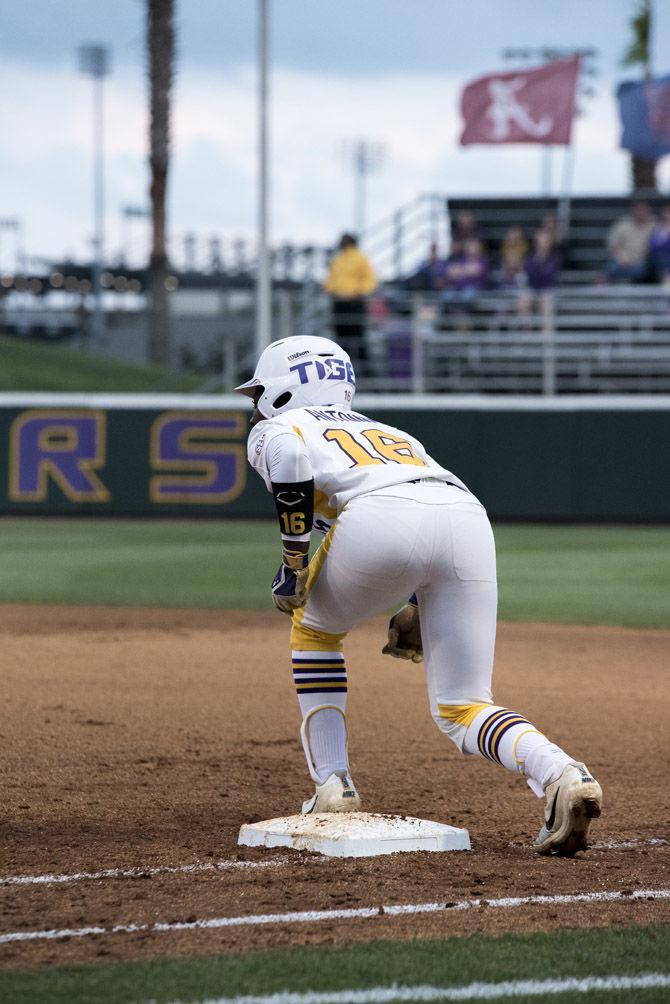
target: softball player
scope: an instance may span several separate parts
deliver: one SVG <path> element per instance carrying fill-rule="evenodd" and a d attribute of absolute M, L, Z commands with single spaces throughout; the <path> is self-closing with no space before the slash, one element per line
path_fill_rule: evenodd
<path fill-rule="evenodd" d="M 431 712 L 437 725 L 464 754 L 480 756 L 526 777 L 531 790 L 546 799 L 544 823 L 534 844 L 539 853 L 571 855 L 584 848 L 591 819 L 601 814 L 602 790 L 583 763 L 573 759 L 520 714 L 494 704 L 491 687 L 496 623 L 497 592 L 494 539 L 484 507 L 459 479 L 432 459 L 414 437 L 351 410 L 356 381 L 349 357 L 336 343 L 320 337 L 292 337 L 272 343 L 261 355 L 253 378 L 236 389 L 253 400 L 255 407 L 248 444 L 248 459 L 274 497 L 283 545 L 282 563 L 271 587 L 275 607 L 292 616 L 291 641 L 294 679 L 302 716 L 301 737 L 316 793 L 302 806 L 302 813 L 358 811 L 361 802 L 349 772 L 345 715 L 347 684 L 342 640 L 357 623 L 411 596 L 391 621 L 384 653 L 418 662 L 424 657 Z M 310 562 L 308 552 L 312 530 L 326 536 Z"/>

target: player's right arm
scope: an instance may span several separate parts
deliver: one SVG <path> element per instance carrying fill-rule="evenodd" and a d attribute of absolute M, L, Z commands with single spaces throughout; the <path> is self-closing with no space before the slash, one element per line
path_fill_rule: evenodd
<path fill-rule="evenodd" d="M 314 481 L 311 462 L 303 440 L 292 430 L 281 428 L 277 430 L 270 427 L 249 439 L 249 458 L 255 469 L 259 470 L 274 498 L 282 544 L 282 561 L 272 585 L 272 595 L 275 606 L 283 612 L 290 613 L 305 602 L 306 594 L 308 556 L 314 510 Z"/>

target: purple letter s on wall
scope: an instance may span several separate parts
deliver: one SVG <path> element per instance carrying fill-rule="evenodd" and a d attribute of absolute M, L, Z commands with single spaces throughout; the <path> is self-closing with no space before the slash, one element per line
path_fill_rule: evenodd
<path fill-rule="evenodd" d="M 151 466 L 155 470 L 172 472 L 152 476 L 150 483 L 150 497 L 153 502 L 214 505 L 230 501 L 241 494 L 246 484 L 246 452 L 243 444 L 230 442 L 231 439 L 243 440 L 246 434 L 246 423 L 243 413 L 207 412 L 188 411 L 184 412 L 167 412 L 155 420 L 151 429 Z"/>

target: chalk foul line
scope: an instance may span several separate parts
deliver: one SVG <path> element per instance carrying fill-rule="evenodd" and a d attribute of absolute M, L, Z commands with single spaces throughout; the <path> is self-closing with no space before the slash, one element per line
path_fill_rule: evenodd
<path fill-rule="evenodd" d="M 80 938 L 97 935 L 179 932 L 218 929 L 230 927 L 325 922 L 336 920 L 351 920 L 471 910 L 483 907 L 503 909 L 524 906 L 614 902 L 630 902 L 653 899 L 670 899 L 670 888 L 629 891 L 618 891 L 555 895 L 539 895 L 480 900 L 476 899 L 448 902 L 439 902 L 336 909 L 317 911 L 300 911 L 272 914 L 247 915 L 178 922 L 163 922 L 117 925 L 110 927 L 88 927 L 8 932 L 0 934 L 0 944 L 68 938 Z"/>
<path fill-rule="evenodd" d="M 302 860 L 295 856 L 291 858 L 277 857 L 263 861 L 250 861 L 229 859 L 215 862 L 196 862 L 190 864 L 171 866 L 135 867 L 126 868 L 118 867 L 91 872 L 63 873 L 51 873 L 28 875 L 0 876 L 0 887 L 46 885 L 113 879 L 136 879 L 173 874 L 192 874 L 222 871 L 265 869 L 290 865 L 294 866 Z M 670 841 L 662 838 L 621 841 L 601 841 L 590 845 L 590 850 L 631 850 L 643 847 L 668 847 Z M 309 858 L 309 864 L 320 864 L 328 859 L 314 856 Z M 515 847 L 524 845 L 512 842 L 509 846 Z"/>
<path fill-rule="evenodd" d="M 647 839 L 634 839 L 617 841 L 615 840 L 608 840 L 600 841 L 590 844 L 589 849 L 594 850 L 621 850 L 626 851 L 646 847 L 667 847 L 670 842 L 663 838 L 649 838 Z"/>
<path fill-rule="evenodd" d="M 630 991 L 670 987 L 670 973 L 643 973 L 635 976 L 613 975 L 602 977 L 570 977 L 541 980 L 519 980 L 491 983 L 476 982 L 466 985 L 441 987 L 429 985 L 409 986 L 380 986 L 363 990 L 354 989 L 332 992 L 295 992 L 285 991 L 269 995 L 230 997 L 206 1000 L 201 1004 L 392 1004 L 396 1002 L 423 1002 L 489 1000 L 544 995 L 556 995 L 568 992 L 580 993 Z"/>
<path fill-rule="evenodd" d="M 646 838 L 648 839 L 610 840 L 604 840 L 589 843 L 589 850 L 594 851 L 611 850 L 626 851 L 644 848 L 662 848 L 670 845 L 670 841 L 663 838 Z M 512 841 L 507 845 L 512 848 L 522 848 L 527 845 L 520 841 Z"/>
<path fill-rule="evenodd" d="M 278 867 L 290 863 L 288 858 L 275 858 L 264 861 L 225 860 L 215 862 L 198 862 L 186 865 L 104 869 L 96 872 L 81 872 L 77 873 L 25 875 L 0 877 L 0 887 L 35 885 L 47 885 L 83 881 L 113 879 L 137 879 L 172 874 L 189 874 L 232 870 L 259 869 Z"/>

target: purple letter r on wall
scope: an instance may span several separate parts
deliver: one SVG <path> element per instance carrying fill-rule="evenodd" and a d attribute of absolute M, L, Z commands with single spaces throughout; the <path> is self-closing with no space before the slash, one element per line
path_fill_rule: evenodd
<path fill-rule="evenodd" d="M 68 499 L 75 502 L 104 502 L 110 500 L 109 492 L 95 471 L 104 465 L 106 442 L 106 417 L 104 412 L 85 410 L 37 409 L 20 413 L 12 424 L 10 439 L 10 497 L 16 501 L 44 501 L 48 499 L 50 477 Z"/>

